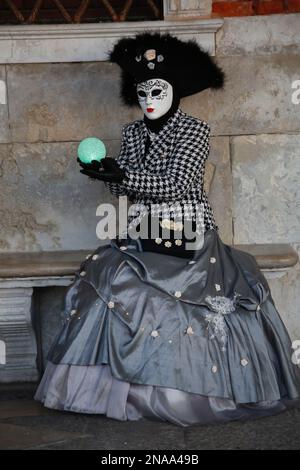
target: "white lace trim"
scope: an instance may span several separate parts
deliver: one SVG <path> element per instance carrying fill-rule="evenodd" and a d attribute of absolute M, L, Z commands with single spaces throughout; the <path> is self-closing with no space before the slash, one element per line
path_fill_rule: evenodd
<path fill-rule="evenodd" d="M 209 295 L 204 298 L 214 312 L 205 315 L 205 319 L 208 324 L 207 328 L 211 339 L 217 338 L 221 342 L 222 346 L 221 348 L 223 351 L 226 350 L 226 346 L 228 334 L 228 330 L 224 316 L 231 313 L 235 310 L 235 299 L 239 294 L 235 293 L 233 298 L 229 298 L 224 296 L 211 296 Z"/>
<path fill-rule="evenodd" d="M 235 309 L 235 301 L 236 293 L 233 299 L 223 296 L 206 296 L 205 299 L 207 301 L 211 308 L 213 310 L 219 314 L 224 315 L 228 314 L 234 311 Z"/>

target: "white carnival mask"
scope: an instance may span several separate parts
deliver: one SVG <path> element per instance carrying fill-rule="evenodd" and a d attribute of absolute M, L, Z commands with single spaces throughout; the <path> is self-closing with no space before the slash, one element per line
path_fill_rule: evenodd
<path fill-rule="evenodd" d="M 156 79 L 150 79 L 146 81 L 142 82 L 137 85 L 137 92 L 139 103 L 144 113 L 149 119 L 154 120 L 159 118 L 165 114 L 171 107 L 173 99 L 173 88 L 171 84 L 163 79 L 158 78 Z"/>

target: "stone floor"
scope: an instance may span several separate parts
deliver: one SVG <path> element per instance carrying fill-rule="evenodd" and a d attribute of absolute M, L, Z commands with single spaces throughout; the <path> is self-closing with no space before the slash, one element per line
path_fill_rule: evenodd
<path fill-rule="evenodd" d="M 34 388 L 30 385 L 21 387 L 0 386 L 0 449 L 58 449 L 62 450 L 75 449 L 118 450 L 130 449 L 157 450 L 247 449 L 300 449 L 300 409 L 292 409 L 276 416 L 245 422 L 236 422 L 214 426 L 195 426 L 184 428 L 167 423 L 150 421 L 130 422 L 121 422 L 98 415 L 88 415 L 56 411 L 47 409 L 32 399 Z"/>

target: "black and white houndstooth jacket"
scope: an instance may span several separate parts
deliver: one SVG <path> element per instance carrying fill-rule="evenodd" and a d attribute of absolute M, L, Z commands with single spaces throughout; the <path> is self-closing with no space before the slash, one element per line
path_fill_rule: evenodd
<path fill-rule="evenodd" d="M 185 219 L 196 220 L 197 224 L 202 225 L 202 231 L 211 228 L 218 230 L 212 210 L 203 187 L 204 181 L 205 163 L 209 154 L 210 127 L 206 122 L 188 115 L 179 108 L 169 119 L 151 142 L 147 154 L 145 150 L 148 130 L 143 120 L 137 120 L 125 125 L 123 129 L 121 150 L 116 160 L 126 172 L 126 176 L 121 184 L 111 183 L 104 183 L 115 196 L 127 196 L 130 202 L 149 208 L 151 204 L 161 204 L 167 208 L 176 206 L 183 211 Z M 139 223 L 141 217 L 128 216 L 129 225 Z M 204 213 L 198 222 L 199 205 Z"/>

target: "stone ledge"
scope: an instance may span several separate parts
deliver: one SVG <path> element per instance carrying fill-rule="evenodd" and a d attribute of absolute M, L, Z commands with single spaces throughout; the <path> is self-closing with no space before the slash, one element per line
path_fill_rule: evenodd
<path fill-rule="evenodd" d="M 198 43 L 211 54 L 215 56 L 215 34 L 223 24 L 223 20 L 219 18 L 196 20 L 164 21 L 166 20 L 152 21 L 106 23 L 54 25 L 22 25 L 0 26 L 0 63 L 6 64 L 19 63 L 79 62 L 94 61 L 107 61 L 107 52 L 116 40 L 125 36 L 130 36 L 146 30 L 158 30 L 172 33 L 182 39 L 190 39 L 195 38 Z"/>
<path fill-rule="evenodd" d="M 15 278 L 67 276 L 73 275 L 88 254 L 95 250 L 92 249 L 88 251 L 82 250 L 50 252 L 18 253 L 4 253 L 0 254 L 0 279 Z M 242 244 L 238 245 L 234 245 L 235 248 L 249 253 L 255 257 L 261 269 L 282 269 L 294 266 L 298 260 L 298 255 L 294 249 L 288 244 Z"/>
<path fill-rule="evenodd" d="M 94 251 L 93 249 L 89 251 L 81 250 L 66 251 L 44 252 L 1 253 L 0 256 L 0 278 L 19 278 L 53 276 L 62 276 L 73 275 L 88 254 Z"/>
<path fill-rule="evenodd" d="M 234 245 L 235 248 L 249 253 L 255 257 L 260 269 L 282 269 L 292 267 L 296 265 L 298 261 L 298 254 L 291 245 L 287 244 L 281 244 L 240 244 Z"/>

